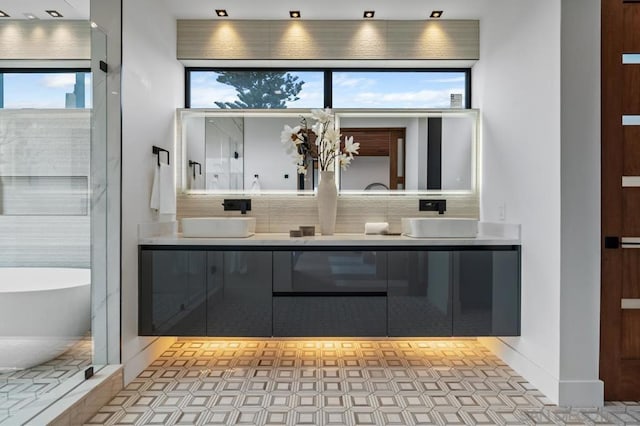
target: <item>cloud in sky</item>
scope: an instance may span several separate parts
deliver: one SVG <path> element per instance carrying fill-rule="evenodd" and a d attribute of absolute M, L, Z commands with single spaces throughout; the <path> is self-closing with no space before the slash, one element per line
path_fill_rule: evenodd
<path fill-rule="evenodd" d="M 76 80 L 75 74 L 68 74 L 47 74 L 42 77 L 41 83 L 44 87 L 51 88 L 63 88 L 67 89 L 72 90 Z"/>
<path fill-rule="evenodd" d="M 214 102 L 216 101 L 227 102 L 233 102 L 237 100 L 237 94 L 235 90 L 232 86 L 218 85 L 213 86 L 204 85 L 200 87 L 192 86 L 191 95 L 191 107 L 196 108 L 217 108 Z"/>
<path fill-rule="evenodd" d="M 376 80 L 374 79 L 362 77 L 350 77 L 344 74 L 338 73 L 334 73 L 333 85 L 337 87 L 347 87 L 351 88 L 356 87 L 370 87 L 376 83 Z"/>
<path fill-rule="evenodd" d="M 417 107 L 448 107 L 450 103 L 450 94 L 456 90 L 453 89 L 446 89 L 442 90 L 425 90 L 410 92 L 395 92 L 391 93 L 369 92 L 363 92 L 356 94 L 351 102 L 355 107 L 404 107 L 408 108 Z"/>
<path fill-rule="evenodd" d="M 463 83 L 465 80 L 465 76 L 463 75 L 459 76 L 447 78 L 440 78 L 436 79 L 426 80 L 427 83 Z"/>

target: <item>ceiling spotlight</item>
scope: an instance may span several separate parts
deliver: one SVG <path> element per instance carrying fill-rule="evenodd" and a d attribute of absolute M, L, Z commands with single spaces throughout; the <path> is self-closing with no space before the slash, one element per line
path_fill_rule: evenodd
<path fill-rule="evenodd" d="M 430 17 L 431 18 L 440 18 L 442 16 L 443 12 L 442 10 L 435 10 L 431 12 Z"/>
<path fill-rule="evenodd" d="M 46 14 L 47 13 L 52 17 L 56 18 L 60 18 L 64 16 L 56 10 L 46 10 Z"/>
<path fill-rule="evenodd" d="M 98 26 L 96 22 L 92 21 L 90 23 L 91 28 L 98 28 Z"/>
<path fill-rule="evenodd" d="M 0 18 L 4 18 L 9 17 L 11 16 L 5 12 L 1 10 L 0 11 Z"/>
<path fill-rule="evenodd" d="M 224 9 L 216 9 L 215 11 L 217 16 L 220 17 L 228 17 L 228 14 L 226 10 Z"/>
<path fill-rule="evenodd" d="M 301 15 L 300 11 L 290 11 L 289 13 L 291 18 L 300 18 L 301 16 Z"/>
<path fill-rule="evenodd" d="M 22 14 L 28 19 L 31 20 L 35 20 L 39 18 L 35 15 L 36 14 L 31 13 L 26 13 Z"/>
<path fill-rule="evenodd" d="M 363 17 L 366 18 L 373 18 L 375 14 L 375 11 L 364 11 L 364 13 Z"/>

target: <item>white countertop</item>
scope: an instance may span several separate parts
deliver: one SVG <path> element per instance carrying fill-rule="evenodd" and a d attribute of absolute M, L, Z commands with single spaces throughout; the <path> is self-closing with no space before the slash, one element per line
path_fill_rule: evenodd
<path fill-rule="evenodd" d="M 246 238 L 186 238 L 178 234 L 139 238 L 139 245 L 174 245 L 197 246 L 470 246 L 493 245 L 520 245 L 520 239 L 512 236 L 479 235 L 475 238 L 415 238 L 398 235 L 337 234 L 330 236 L 292 237 L 284 233 L 258 233 Z"/>

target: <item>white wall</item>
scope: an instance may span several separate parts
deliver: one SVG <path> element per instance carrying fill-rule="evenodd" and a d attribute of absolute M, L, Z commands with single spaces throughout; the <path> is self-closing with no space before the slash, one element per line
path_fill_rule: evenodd
<path fill-rule="evenodd" d="M 250 190 L 255 174 L 258 174 L 262 190 L 279 190 L 284 189 L 295 190 L 297 186 L 297 169 L 293 157 L 286 154 L 285 148 L 280 141 L 280 134 L 286 124 L 292 127 L 298 125 L 297 119 L 272 117 L 266 118 L 246 117 L 244 127 L 245 131 L 244 144 L 244 171 L 245 189 Z M 288 173 L 288 179 L 283 178 Z"/>
<path fill-rule="evenodd" d="M 207 159 L 203 166 L 206 170 L 207 180 L 207 189 L 214 189 L 241 190 L 245 189 L 244 182 L 244 119 L 240 117 L 221 117 L 214 119 L 206 117 L 205 132 L 206 147 L 204 151 Z M 238 159 L 234 154 L 238 153 Z"/>
<path fill-rule="evenodd" d="M 442 122 L 442 134 L 441 175 L 442 177 L 441 186 L 443 190 L 468 190 L 472 188 L 472 149 L 473 141 L 474 119 L 468 118 L 459 118 L 443 117 Z"/>
<path fill-rule="evenodd" d="M 184 160 L 187 177 L 187 188 L 196 190 L 205 188 L 205 121 L 204 117 L 194 117 L 183 121 L 183 127 L 186 140 L 187 150 L 187 156 Z M 189 161 L 194 161 L 200 163 L 201 167 L 196 166 L 188 167 Z M 194 174 L 195 167 L 195 179 L 193 178 Z M 202 175 L 198 174 L 202 170 Z"/>
<path fill-rule="evenodd" d="M 171 150 L 171 158 L 175 160 L 174 137 L 174 125 L 175 109 L 184 105 L 183 95 L 184 91 L 183 68 L 175 58 L 176 46 L 176 23 L 172 16 L 154 0 L 124 0 L 123 5 L 122 127 L 122 178 L 123 182 L 122 205 L 122 312 L 121 321 L 122 361 L 125 365 L 125 382 L 130 382 L 162 349 L 162 339 L 158 339 L 159 344 L 154 346 L 154 338 L 138 337 L 138 276 L 137 225 L 157 220 L 149 206 L 150 192 L 156 158 L 152 153 L 152 144 Z M 138 356 L 148 347 L 157 349 L 146 356 Z"/>
<path fill-rule="evenodd" d="M 600 237 L 600 90 L 600 2 L 596 0 L 547 0 L 535 2 L 494 0 L 487 4 L 487 13 L 481 22 L 481 60 L 474 68 L 474 105 L 480 108 L 483 116 L 483 170 L 480 218 L 487 221 L 505 220 L 522 224 L 522 334 L 520 338 L 482 339 L 486 344 L 553 401 L 562 405 L 597 406 L 603 403 L 603 387 L 598 378 L 599 347 Z"/>
<path fill-rule="evenodd" d="M 505 205 L 505 221 L 522 224 L 522 318 L 521 337 L 484 340 L 488 345 L 516 370 L 554 401 L 558 401 L 560 318 L 560 67 L 560 0 L 493 0 L 487 3 L 481 21 L 481 59 L 473 68 L 473 106 L 482 109 L 483 165 L 481 195 L 481 218 L 485 221 L 501 220 L 500 205 Z"/>
<path fill-rule="evenodd" d="M 559 400 L 566 405 L 597 405 L 603 402 L 603 385 L 599 378 L 600 249 L 600 47 L 600 0 L 562 0 L 562 115 L 561 176 L 562 214 L 561 249 L 560 338 L 560 383 Z"/>
<path fill-rule="evenodd" d="M 346 170 L 341 171 L 340 178 L 340 189 L 349 190 L 363 190 L 369 185 L 373 183 L 381 183 L 389 187 L 390 169 L 390 161 L 388 156 L 356 156 Z M 382 188 L 374 188 L 379 191 Z"/>

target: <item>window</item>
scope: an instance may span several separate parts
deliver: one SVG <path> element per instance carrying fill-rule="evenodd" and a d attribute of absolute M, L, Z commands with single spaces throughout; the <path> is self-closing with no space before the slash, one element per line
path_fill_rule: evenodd
<path fill-rule="evenodd" d="M 206 71 L 190 71 L 187 75 L 188 93 L 186 106 L 196 108 L 232 108 L 255 109 L 302 108 L 318 108 L 323 107 L 324 90 L 324 73 L 320 71 L 292 71 L 275 69 L 273 70 L 228 70 Z"/>
<path fill-rule="evenodd" d="M 91 108 L 92 104 L 91 87 L 91 73 L 85 70 L 22 70 L 16 71 L 12 70 L 0 71 L 0 108 Z"/>
<path fill-rule="evenodd" d="M 387 70 L 353 69 L 318 70 L 246 69 L 205 69 L 194 68 L 186 70 L 186 108 L 226 108 L 259 109 L 294 108 L 321 108 L 325 106 L 337 108 L 427 108 L 439 109 L 471 107 L 470 69 L 391 69 Z"/>
<path fill-rule="evenodd" d="M 454 108 L 465 108 L 465 99 L 467 75 L 465 71 L 450 72 L 416 71 L 335 71 L 333 75 L 333 107 L 338 108 L 435 108 L 439 109 Z"/>

